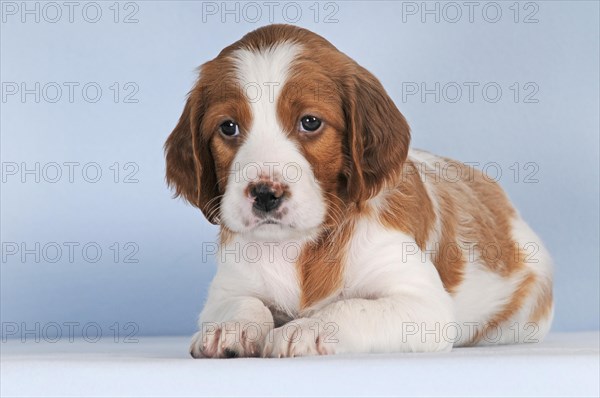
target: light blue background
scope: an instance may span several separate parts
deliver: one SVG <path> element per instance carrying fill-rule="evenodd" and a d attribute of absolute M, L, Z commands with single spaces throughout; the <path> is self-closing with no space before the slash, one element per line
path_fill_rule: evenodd
<path fill-rule="evenodd" d="M 77 7 L 72 24 L 65 15 L 57 23 L 20 21 L 20 17 L 4 14 L 1 29 L 1 81 L 6 83 L 63 82 L 98 82 L 104 93 L 98 103 L 86 103 L 78 90 L 73 103 L 69 103 L 66 90 L 58 103 L 35 102 L 30 94 L 23 103 L 14 95 L 1 104 L 1 162 L 33 163 L 97 162 L 104 172 L 98 184 L 83 181 L 80 165 L 71 184 L 64 168 L 59 182 L 34 181 L 31 175 L 24 184 L 18 176 L 7 176 L 1 192 L 1 241 L 18 243 L 79 242 L 74 263 L 69 263 L 66 248 L 57 264 L 12 255 L 1 263 L 1 322 L 34 323 L 95 322 L 105 327 L 133 322 L 139 325 L 138 335 L 191 334 L 215 267 L 212 256 L 203 263 L 202 242 L 214 241 L 218 229 L 206 222 L 199 211 L 172 197 L 164 184 L 163 144 L 181 113 L 185 97 L 196 76 L 195 68 L 249 31 L 270 22 L 265 8 L 259 22 L 235 21 L 231 14 L 223 24 L 220 15 L 202 15 L 202 2 L 137 2 L 137 23 L 113 23 L 112 1 L 99 3 L 104 14 L 98 23 L 86 23 Z M 472 24 L 465 15 L 455 24 L 429 16 L 424 24 L 418 15 L 403 15 L 401 2 L 336 2 L 338 23 L 323 23 L 324 16 L 336 8 L 319 3 L 319 21 L 315 24 L 313 2 L 301 3 L 300 25 L 316 31 L 378 76 L 412 126 L 414 146 L 468 162 L 497 162 L 503 169 L 500 181 L 524 217 L 542 237 L 555 259 L 556 331 L 597 329 L 599 325 L 599 155 L 598 2 L 539 1 L 535 24 L 521 22 L 533 10 L 520 3 L 519 23 L 514 22 L 513 2 L 500 2 L 502 17 L 498 23 L 486 22 L 481 13 L 484 1 L 476 8 Z M 464 96 L 458 103 L 412 96 L 403 102 L 403 82 L 426 82 L 431 89 L 435 82 L 480 82 L 473 104 Z M 113 102 L 112 82 L 136 83 L 138 103 Z M 137 243 L 139 263 L 114 262 L 111 244 Z M 523 93 L 516 104 L 510 86 L 515 82 L 537 84 L 539 103 L 523 103 Z M 111 164 L 137 163 L 136 183 L 115 183 Z M 96 241 L 104 251 L 99 262 L 82 261 L 81 246 Z M 489 82 L 497 82 L 504 92 L 497 103 L 486 102 L 480 87 Z M 524 183 L 526 162 L 536 163 L 538 183 Z M 520 163 L 521 173 L 516 183 L 511 165 Z M 282 2 L 275 10 L 275 22 L 282 22 Z M 133 9 L 121 4 L 120 20 Z"/>

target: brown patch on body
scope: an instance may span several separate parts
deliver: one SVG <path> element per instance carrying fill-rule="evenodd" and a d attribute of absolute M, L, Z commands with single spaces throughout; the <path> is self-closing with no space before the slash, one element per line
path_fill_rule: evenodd
<path fill-rule="evenodd" d="M 326 229 L 315 241 L 305 244 L 300 254 L 297 264 L 300 277 L 301 294 L 300 309 L 305 310 L 322 300 L 326 299 L 340 289 L 343 279 L 344 264 L 349 242 L 355 227 L 354 221 L 356 217 L 348 217 L 346 222 L 334 229 Z"/>
<path fill-rule="evenodd" d="M 504 323 L 510 320 L 522 307 L 525 301 L 530 294 L 536 282 L 536 276 L 532 273 L 528 273 L 521 281 L 504 307 L 497 313 L 481 328 L 476 330 L 476 332 L 471 341 L 468 345 L 474 345 L 481 341 L 481 339 L 487 336 L 488 331 L 492 329 L 498 329 Z"/>
<path fill-rule="evenodd" d="M 232 242 L 233 241 L 234 233 L 226 227 L 222 225 L 219 231 L 219 242 L 220 246 L 223 246 L 228 244 Z"/>
<path fill-rule="evenodd" d="M 398 185 L 392 191 L 388 191 L 385 195 L 385 205 L 379 214 L 380 219 L 385 226 L 403 231 L 414 237 L 419 248 L 424 249 L 428 237 L 433 229 L 436 216 L 431 200 L 421 180 L 417 170 L 413 162 L 407 160 L 403 167 L 403 171 L 402 178 Z"/>
<path fill-rule="evenodd" d="M 456 161 L 435 157 L 437 166 L 409 160 L 403 168 L 403 172 L 393 189 L 386 196 L 387 205 L 381 215 L 384 223 L 389 227 L 395 228 L 415 237 L 415 241 L 422 250 L 434 249 L 432 259 L 447 291 L 452 293 L 462 281 L 465 265 L 470 259 L 466 256 L 476 254 L 494 272 L 507 276 L 522 267 L 522 256 L 512 238 L 511 227 L 511 220 L 515 217 L 515 213 L 503 190 L 494 182 L 488 179 L 479 171 Z M 442 171 L 450 163 L 459 173 L 460 178 L 448 175 Z M 437 203 L 437 213 L 433 203 Z M 429 187 L 429 191 L 425 188 L 424 183 Z M 431 247 L 426 248 L 426 241 Z"/>
<path fill-rule="evenodd" d="M 517 216 L 505 193 L 497 183 L 484 176 L 482 172 L 456 161 L 432 156 L 428 161 L 439 162 L 435 165 L 406 161 L 401 177 L 393 188 L 386 193 L 384 207 L 379 217 L 386 226 L 400 230 L 414 237 L 417 244 L 422 250 L 431 249 L 426 243 L 434 248 L 433 262 L 447 291 L 453 293 L 462 282 L 466 264 L 476 259 L 466 257 L 473 254 L 491 271 L 508 279 L 525 269 L 526 254 L 512 237 L 512 222 Z M 531 321 L 536 322 L 548 316 L 552 306 L 552 285 L 550 280 L 538 281 L 533 273 L 528 273 L 509 297 L 506 305 L 488 321 L 488 328 L 510 320 L 523 306 L 527 297 L 535 292 L 534 287 L 541 289 L 531 315 Z M 451 176 L 441 170 L 447 169 L 450 164 L 458 173 Z M 472 342 L 479 341 L 487 329 L 479 330 Z M 437 201 L 437 215 L 434 208 L 433 200 Z M 430 242 L 436 238 L 437 242 Z"/>
<path fill-rule="evenodd" d="M 548 318 L 551 314 L 553 306 L 553 292 L 552 283 L 551 279 L 545 279 L 538 282 L 538 288 L 539 290 L 536 302 L 534 306 L 531 314 L 529 320 L 534 323 L 538 323 L 543 320 Z"/>

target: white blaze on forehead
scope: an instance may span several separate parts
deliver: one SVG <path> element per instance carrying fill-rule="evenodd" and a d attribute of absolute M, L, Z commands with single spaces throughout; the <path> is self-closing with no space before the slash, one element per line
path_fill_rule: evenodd
<path fill-rule="evenodd" d="M 279 94 L 287 79 L 290 67 L 292 63 L 300 51 L 300 45 L 288 42 L 284 42 L 265 49 L 257 50 L 243 49 L 237 50 L 232 54 L 237 78 L 251 105 L 256 106 L 253 110 L 261 110 L 265 111 L 270 110 L 268 105 L 276 105 Z"/>
<path fill-rule="evenodd" d="M 242 167 L 249 162 L 255 163 L 274 162 L 280 166 L 274 169 L 283 167 L 285 162 L 295 161 L 299 154 L 298 148 L 285 134 L 277 115 L 277 105 L 280 94 L 287 81 L 290 68 L 301 49 L 300 45 L 288 42 L 284 42 L 267 48 L 259 50 L 244 49 L 236 50 L 232 55 L 236 71 L 236 76 L 241 87 L 245 94 L 252 113 L 252 125 L 248 129 L 244 144 L 238 153 L 237 159 Z"/>

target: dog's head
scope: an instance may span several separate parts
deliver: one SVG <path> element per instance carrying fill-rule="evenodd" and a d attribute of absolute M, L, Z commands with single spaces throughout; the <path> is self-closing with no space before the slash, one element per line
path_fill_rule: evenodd
<path fill-rule="evenodd" d="M 359 205 L 373 196 L 400 171 L 408 150 L 410 135 L 406 121 L 375 77 L 320 36 L 301 28 L 285 25 L 271 25 L 252 32 L 225 49 L 214 59 L 201 66 L 199 79 L 190 94 L 178 124 L 166 142 L 167 182 L 185 199 L 202 210 L 210 222 L 220 224 L 235 233 L 249 234 L 258 238 L 284 239 L 314 236 L 328 223 L 339 223 L 348 206 Z"/>

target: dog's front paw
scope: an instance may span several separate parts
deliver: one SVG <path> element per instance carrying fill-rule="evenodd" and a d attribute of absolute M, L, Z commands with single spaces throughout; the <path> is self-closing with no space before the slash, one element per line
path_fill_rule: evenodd
<path fill-rule="evenodd" d="M 288 323 L 281 327 L 272 330 L 266 337 L 262 354 L 263 357 L 271 357 L 275 358 L 288 357 L 320 355 L 330 355 L 335 353 L 335 344 L 337 341 L 334 334 L 337 332 L 336 325 L 309 318 L 302 318 Z"/>
<path fill-rule="evenodd" d="M 257 323 L 242 320 L 218 323 L 212 322 L 203 323 L 201 331 L 197 332 L 192 338 L 190 349 L 191 356 L 195 358 L 224 358 L 247 357 L 255 357 L 260 355 L 265 333 Z"/>

